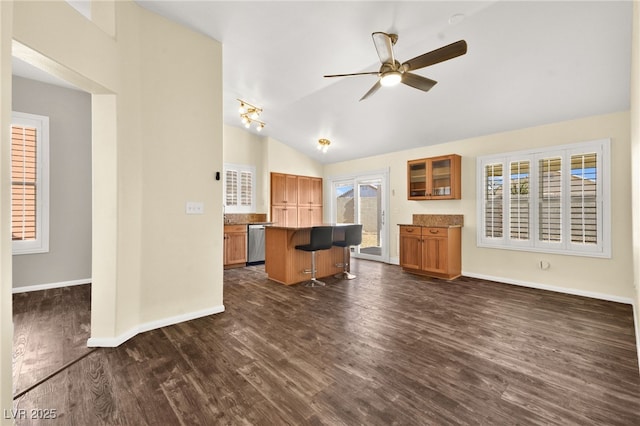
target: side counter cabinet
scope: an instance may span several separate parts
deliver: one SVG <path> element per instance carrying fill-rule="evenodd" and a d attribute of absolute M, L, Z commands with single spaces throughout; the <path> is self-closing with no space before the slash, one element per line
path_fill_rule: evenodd
<path fill-rule="evenodd" d="M 450 280 L 461 275 L 461 230 L 460 226 L 444 227 L 437 227 L 400 225 L 400 264 L 404 271 L 412 273 Z"/>

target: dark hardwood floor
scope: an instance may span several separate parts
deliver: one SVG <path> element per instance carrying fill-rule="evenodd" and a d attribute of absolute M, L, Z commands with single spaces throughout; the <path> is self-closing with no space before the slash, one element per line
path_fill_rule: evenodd
<path fill-rule="evenodd" d="M 261 425 L 417 425 L 481 424 L 492 425 L 640 425 L 640 385 L 631 306 L 609 302 L 465 278 L 447 282 L 404 274 L 397 266 L 355 260 L 351 270 L 359 277 L 352 281 L 327 280 L 327 287 L 284 286 L 267 280 L 261 266 L 224 271 L 224 313 L 140 334 L 117 348 L 100 348 L 15 400 L 15 409 L 56 409 L 56 420 L 17 420 L 17 424 L 95 425 L 99 424 L 162 425 L 256 424 Z M 41 308 L 62 302 L 54 296 L 52 301 L 35 303 L 34 313 L 16 310 L 16 340 L 17 389 L 36 377 L 41 363 L 60 364 L 59 355 L 30 342 L 32 330 L 69 329 L 62 339 L 75 341 L 73 329 L 85 340 L 87 296 L 79 296 L 65 307 L 72 323 L 60 326 L 38 316 Z M 30 344 L 41 352 L 28 356 Z M 18 303 L 32 295 L 15 295 Z M 78 348 L 69 350 L 69 354 L 83 354 Z M 45 331 L 46 346 L 54 347 Z M 63 292 L 86 291 L 75 287 Z"/>
<path fill-rule="evenodd" d="M 14 395 L 23 392 L 33 385 L 46 378 L 69 363 L 90 352 L 92 348 L 87 348 L 86 344 L 90 334 L 90 311 L 91 289 L 90 284 L 25 293 L 13 294 L 14 347 L 13 354 L 13 383 Z"/>

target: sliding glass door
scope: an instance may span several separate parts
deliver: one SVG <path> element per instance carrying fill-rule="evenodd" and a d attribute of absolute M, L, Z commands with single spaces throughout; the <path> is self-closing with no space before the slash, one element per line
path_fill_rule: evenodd
<path fill-rule="evenodd" d="M 388 262 L 388 225 L 385 217 L 388 203 L 387 189 L 388 172 L 383 172 L 345 177 L 337 177 L 332 179 L 332 221 L 339 224 L 357 223 L 363 225 L 363 233 L 362 244 L 354 249 L 353 253 L 355 257 Z"/>

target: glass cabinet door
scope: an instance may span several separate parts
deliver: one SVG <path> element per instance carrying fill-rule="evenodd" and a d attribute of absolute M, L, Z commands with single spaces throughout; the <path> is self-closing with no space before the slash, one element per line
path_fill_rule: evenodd
<path fill-rule="evenodd" d="M 435 157 L 410 160 L 407 163 L 408 167 L 407 172 L 407 195 L 409 200 L 442 200 L 461 199 L 461 157 L 456 154 L 451 154 Z"/>
<path fill-rule="evenodd" d="M 435 197 L 442 196 L 447 196 L 451 195 L 452 176 L 451 173 L 451 159 L 440 159 L 442 160 L 433 161 L 431 169 L 431 194 L 427 194 Z"/>
<path fill-rule="evenodd" d="M 421 162 L 409 163 L 409 198 L 420 197 L 425 197 L 427 194 L 427 185 L 426 162 L 422 160 Z"/>

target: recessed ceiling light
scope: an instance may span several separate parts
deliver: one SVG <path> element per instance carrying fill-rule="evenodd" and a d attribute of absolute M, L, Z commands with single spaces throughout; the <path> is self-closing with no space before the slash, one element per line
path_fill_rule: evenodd
<path fill-rule="evenodd" d="M 465 14 L 461 13 L 458 13 L 451 15 L 448 21 L 450 25 L 458 24 L 458 23 L 462 22 L 465 18 Z"/>

